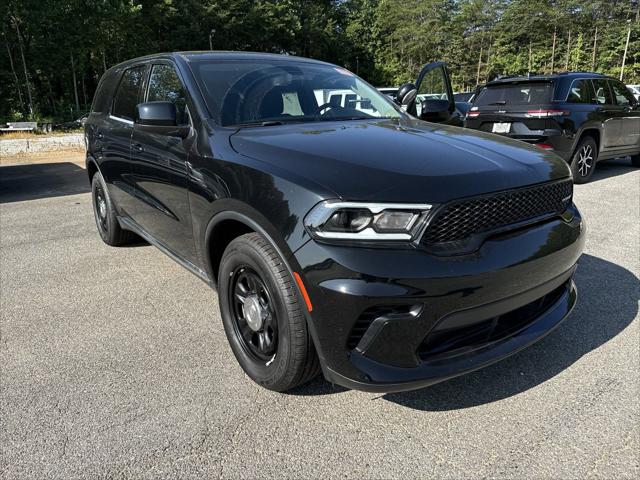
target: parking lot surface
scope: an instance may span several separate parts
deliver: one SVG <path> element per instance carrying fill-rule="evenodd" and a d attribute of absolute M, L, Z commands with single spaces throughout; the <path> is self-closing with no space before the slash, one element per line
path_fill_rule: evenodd
<path fill-rule="evenodd" d="M 591 184 L 576 186 L 575 198 L 588 223 L 588 241 L 576 277 L 579 295 L 577 308 L 557 331 L 527 350 L 484 370 L 415 392 L 382 395 L 345 390 L 319 379 L 286 395 L 269 392 L 253 384 L 238 366 L 224 335 L 215 293 L 205 284 L 151 246 L 140 244 L 123 249 L 103 245 L 95 229 L 86 174 L 77 164 L 67 162 L 0 167 L 0 478 L 133 478 L 270 477 L 357 478 L 428 477 L 638 478 L 640 471 L 640 341 L 638 315 L 640 260 L 640 171 L 622 160 L 600 164 Z"/>

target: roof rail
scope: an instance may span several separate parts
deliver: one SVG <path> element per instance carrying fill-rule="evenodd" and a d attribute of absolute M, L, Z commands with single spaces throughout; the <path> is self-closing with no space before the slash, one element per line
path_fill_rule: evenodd
<path fill-rule="evenodd" d="M 555 74 L 559 75 L 578 74 L 588 74 L 593 75 L 606 76 L 603 74 L 598 72 L 584 71 L 561 71 L 563 72 L 558 72 Z"/>

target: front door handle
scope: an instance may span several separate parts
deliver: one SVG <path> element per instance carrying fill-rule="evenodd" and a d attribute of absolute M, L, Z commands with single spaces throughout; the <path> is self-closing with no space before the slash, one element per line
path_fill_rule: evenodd
<path fill-rule="evenodd" d="M 144 151 L 144 147 L 141 144 L 137 143 L 132 145 L 133 150 L 135 150 L 137 152 L 142 152 Z"/>

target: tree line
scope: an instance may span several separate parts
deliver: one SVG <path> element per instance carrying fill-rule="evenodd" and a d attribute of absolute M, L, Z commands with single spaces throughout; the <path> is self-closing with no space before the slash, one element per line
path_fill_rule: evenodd
<path fill-rule="evenodd" d="M 575 70 L 599 72 L 622 78 L 627 83 L 640 83 L 640 37 L 639 0 L 45 0 L 1 0 L 0 5 L 0 42 L 4 43 L 0 52 L 0 121 L 27 119 L 69 120 L 88 110 L 99 78 L 108 67 L 130 58 L 163 51 L 196 50 L 246 50 L 290 54 L 320 59 L 342 65 L 379 87 L 413 80 L 423 64 L 440 59 L 448 62 L 455 90 L 466 91 L 497 76 Z"/>

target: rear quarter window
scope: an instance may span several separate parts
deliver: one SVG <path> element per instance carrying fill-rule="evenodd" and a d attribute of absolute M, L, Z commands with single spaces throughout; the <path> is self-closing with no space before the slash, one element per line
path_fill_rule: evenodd
<path fill-rule="evenodd" d="M 539 104 L 544 104 L 552 102 L 553 88 L 553 82 L 521 82 L 523 83 L 502 84 L 485 87 L 479 94 L 477 98 L 474 102 L 474 105 L 487 106 L 499 106 Z"/>
<path fill-rule="evenodd" d="M 108 112 L 110 106 L 117 77 L 113 72 L 106 72 L 101 78 L 100 80 L 94 96 L 91 108 L 91 113 L 104 113 Z"/>
<path fill-rule="evenodd" d="M 584 104 L 588 104 L 595 103 L 595 93 L 594 93 L 591 81 L 587 79 L 577 80 L 573 81 L 568 94 L 567 98 L 567 102 L 572 103 Z"/>

